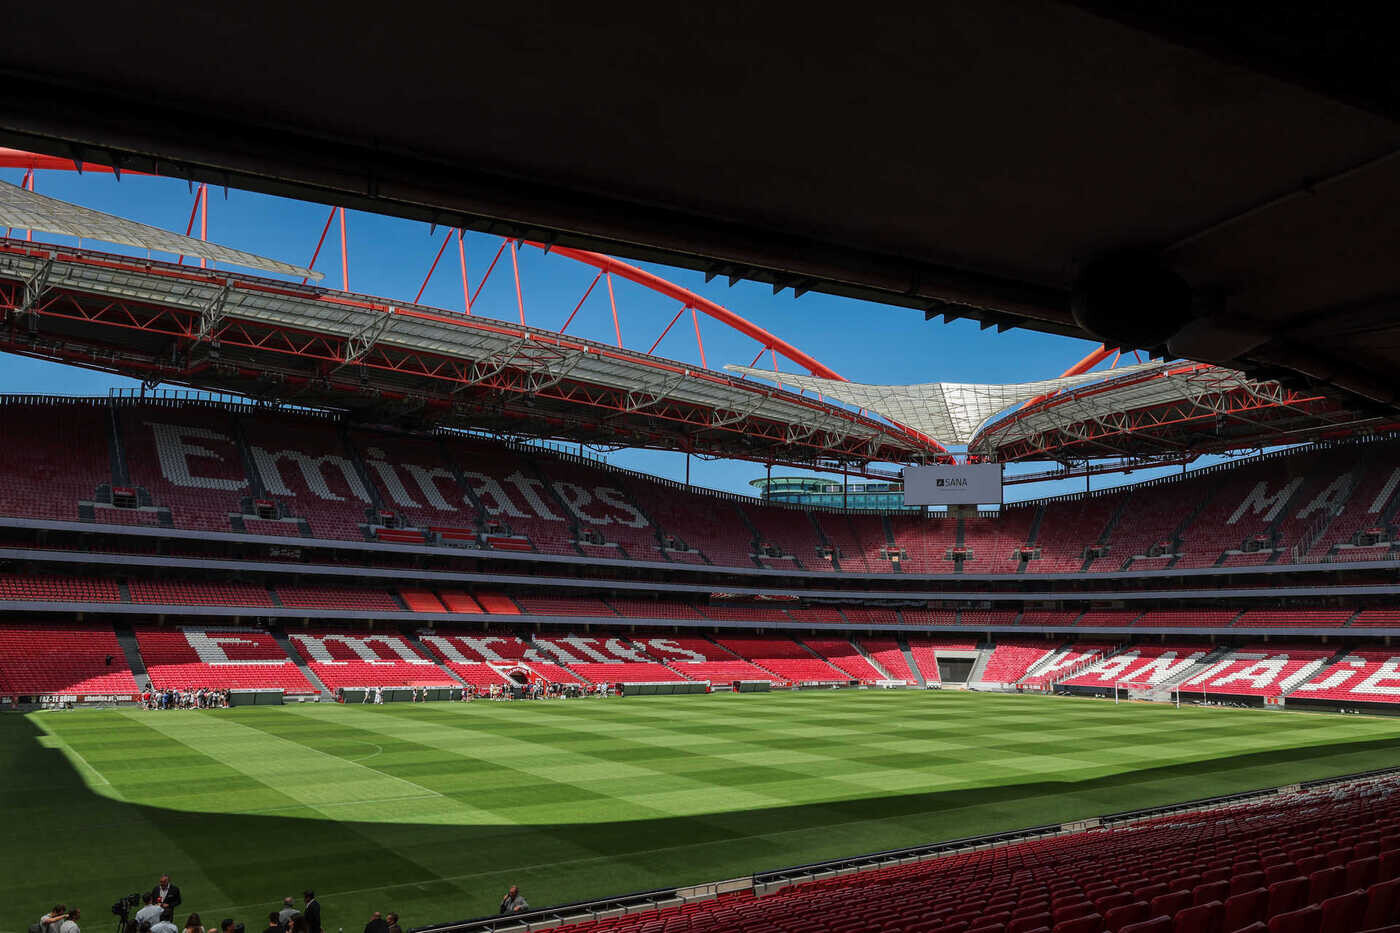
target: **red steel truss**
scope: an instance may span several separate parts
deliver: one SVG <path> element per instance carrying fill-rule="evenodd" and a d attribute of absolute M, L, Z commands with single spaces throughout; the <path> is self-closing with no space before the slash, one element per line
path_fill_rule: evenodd
<path fill-rule="evenodd" d="M 919 459 L 938 452 L 898 429 L 821 401 L 639 353 L 503 322 L 228 273 L 0 239 L 0 349 L 160 381 L 335 407 L 413 412 L 425 420 L 550 437 L 668 449 L 792 464 Z M 474 357 L 409 347 L 384 335 L 402 321 L 445 327 L 476 339 L 490 351 Z M 301 324 L 254 319 L 230 302 L 223 312 L 210 306 L 231 292 L 250 305 L 277 301 L 307 312 Z M 325 333 L 316 309 L 357 313 L 372 323 L 352 333 Z M 179 294 L 185 289 L 212 297 L 189 303 L 142 299 L 142 287 L 154 294 Z M 584 377 L 586 370 L 614 377 L 611 384 Z M 697 386 L 712 403 L 695 402 Z"/>
<path fill-rule="evenodd" d="M 1237 373 L 1206 364 L 1163 364 L 1162 368 L 1041 398 L 986 427 L 974 441 L 973 450 L 1000 460 L 1074 460 L 1126 456 L 1189 456 L 1339 437 L 1362 431 L 1391 431 L 1398 422 L 1352 411 L 1331 398 L 1307 391 L 1287 389 L 1276 383 L 1249 379 Z"/>

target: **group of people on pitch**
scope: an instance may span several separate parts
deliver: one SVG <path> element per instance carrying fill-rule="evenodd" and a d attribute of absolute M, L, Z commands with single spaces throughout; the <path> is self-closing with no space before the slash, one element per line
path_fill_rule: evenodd
<path fill-rule="evenodd" d="M 181 690 L 171 689 L 154 690 L 149 683 L 140 695 L 141 705 L 147 709 L 208 709 L 229 707 L 229 691 L 205 688 Z"/>
<path fill-rule="evenodd" d="M 189 913 L 182 931 L 174 922 L 175 910 L 183 903 L 180 888 L 172 883 L 169 874 L 163 874 L 154 889 L 139 896 L 142 906 L 123 924 L 122 933 L 246 933 L 246 925 L 231 918 L 223 919 L 217 928 L 205 927 L 198 913 Z M 324 933 L 320 903 L 314 891 L 308 888 L 303 895 L 303 906 L 298 909 L 292 896 L 284 897 L 281 909 L 268 913 L 266 928 L 261 933 Z M 79 908 L 58 904 L 29 928 L 29 933 L 81 933 Z M 364 929 L 364 933 L 403 933 L 397 913 L 375 911 Z M 513 884 L 500 901 L 499 914 L 528 912 L 529 904 Z M 123 913 L 134 896 L 114 906 L 113 911 Z"/>

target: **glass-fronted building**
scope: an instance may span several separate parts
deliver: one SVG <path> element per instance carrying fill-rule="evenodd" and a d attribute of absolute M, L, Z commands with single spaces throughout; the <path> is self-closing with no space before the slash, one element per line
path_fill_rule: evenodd
<path fill-rule="evenodd" d="M 922 510 L 921 506 L 905 506 L 903 502 L 903 487 L 901 482 L 863 482 L 844 484 L 816 477 L 771 477 L 752 480 L 750 484 L 758 490 L 761 498 L 775 502 L 826 508 L 872 509 L 891 510 L 903 509 Z"/>

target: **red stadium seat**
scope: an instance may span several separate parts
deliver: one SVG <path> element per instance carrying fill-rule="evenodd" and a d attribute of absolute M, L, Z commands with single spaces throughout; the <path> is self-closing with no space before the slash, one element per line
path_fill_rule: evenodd
<path fill-rule="evenodd" d="M 1273 916 L 1269 922 L 1269 933 L 1319 933 L 1322 914 L 1321 908 L 1316 905 L 1310 905 L 1302 908 Z"/>

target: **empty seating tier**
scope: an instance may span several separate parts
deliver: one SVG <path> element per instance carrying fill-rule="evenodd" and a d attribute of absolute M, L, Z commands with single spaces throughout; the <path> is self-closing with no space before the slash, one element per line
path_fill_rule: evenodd
<path fill-rule="evenodd" d="M 1354 933 L 1391 927 L 1400 917 L 1400 817 L 1396 814 L 1397 780 L 1391 779 L 1303 791 L 1095 830 L 975 849 L 941 857 L 826 877 L 758 895 L 751 891 L 555 928 L 564 933 L 745 933 L 774 930 L 802 933 L 880 929 L 929 933 L 960 931 L 994 933 L 1243 933 Z"/>
<path fill-rule="evenodd" d="M 133 697 L 138 689 L 123 651 L 111 626 L 30 622 L 0 622 L 0 695 L 11 697 L 44 695 Z"/>
<path fill-rule="evenodd" d="M 432 661 L 418 653 L 402 636 L 390 633 L 341 632 L 325 630 L 290 633 L 289 639 L 306 661 L 311 671 L 330 689 L 362 687 L 417 686 L 459 686 L 456 682 Z"/>
<path fill-rule="evenodd" d="M 191 626 L 168 629 L 143 626 L 134 630 L 151 685 L 158 689 L 275 689 L 290 694 L 308 694 L 317 692 L 272 635 L 258 630 Z"/>

